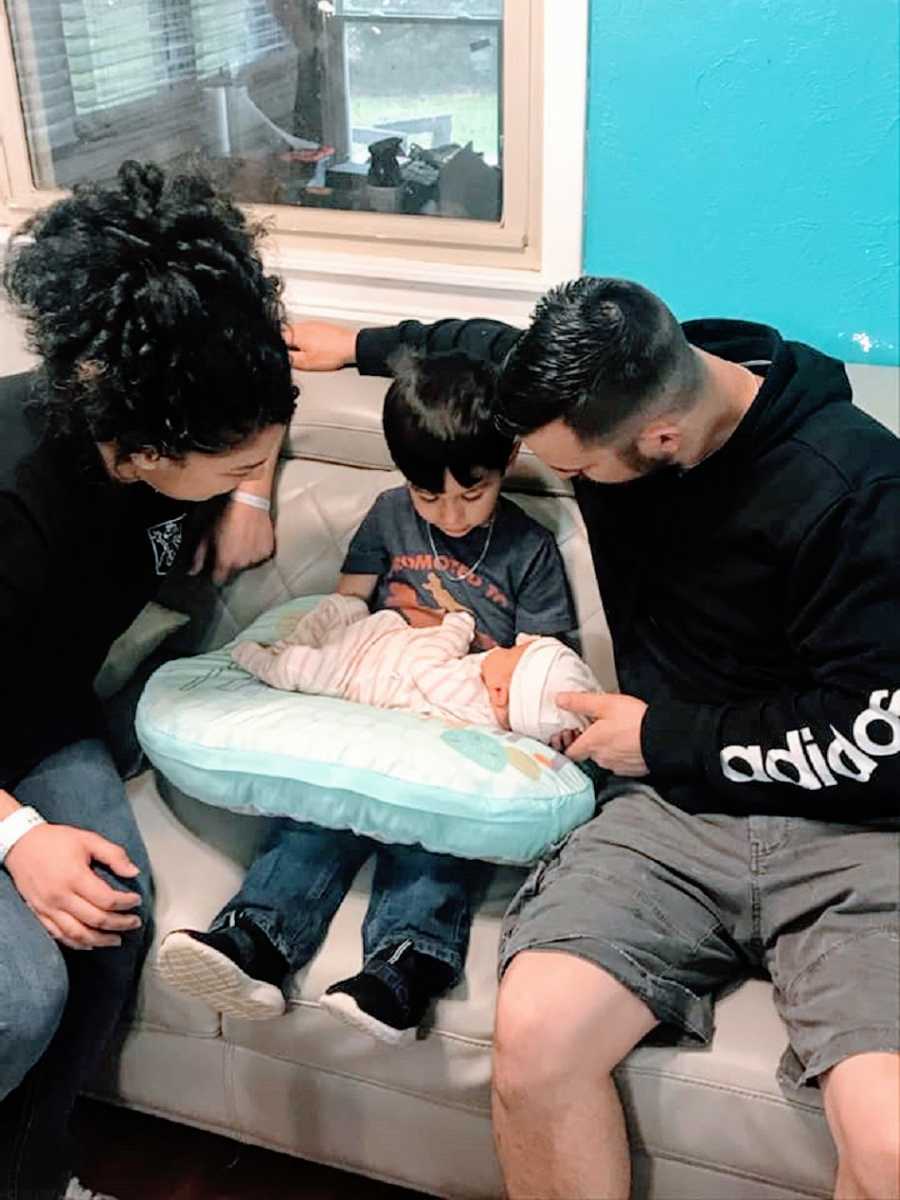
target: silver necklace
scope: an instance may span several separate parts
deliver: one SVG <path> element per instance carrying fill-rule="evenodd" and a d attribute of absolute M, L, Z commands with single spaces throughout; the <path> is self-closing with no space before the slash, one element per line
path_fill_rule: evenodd
<path fill-rule="evenodd" d="M 490 520 L 484 547 L 481 554 L 475 563 L 462 573 L 454 574 L 449 571 L 441 571 L 451 579 L 461 582 L 470 578 L 477 570 L 485 559 L 490 547 L 494 525 L 496 513 L 493 513 Z M 426 521 L 426 527 L 435 568 L 438 555 L 433 537 L 431 524 Z"/>

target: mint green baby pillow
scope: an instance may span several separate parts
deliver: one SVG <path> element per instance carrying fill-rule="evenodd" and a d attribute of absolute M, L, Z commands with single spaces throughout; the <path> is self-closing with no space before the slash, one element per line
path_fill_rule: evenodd
<path fill-rule="evenodd" d="M 286 817 L 335 829 L 346 829 L 391 844 L 420 844 L 430 851 L 511 864 L 527 864 L 594 814 L 592 782 L 574 763 L 536 740 L 482 728 L 454 726 L 444 720 L 333 699 L 274 690 L 246 673 L 230 660 L 230 647 L 242 640 L 270 643 L 287 634 L 299 614 L 312 608 L 319 597 L 296 599 L 263 614 L 236 640 L 220 650 L 166 664 L 151 677 L 141 698 L 136 719 L 137 734 L 151 762 L 184 792 L 206 803 L 235 811 Z"/>

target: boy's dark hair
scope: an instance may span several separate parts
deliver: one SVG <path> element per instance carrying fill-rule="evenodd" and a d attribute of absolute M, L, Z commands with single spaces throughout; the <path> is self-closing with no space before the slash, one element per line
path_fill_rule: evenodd
<path fill-rule="evenodd" d="M 664 409 L 688 408 L 696 396 L 700 371 L 696 357 L 674 315 L 660 299 L 641 285 L 625 280 L 587 276 L 552 289 L 538 302 L 530 327 L 516 343 L 504 367 L 499 394 L 499 424 L 523 436 L 559 419 L 585 442 L 606 437 L 631 418 Z"/>
<path fill-rule="evenodd" d="M 487 471 L 506 469 L 517 439 L 498 431 L 495 422 L 497 371 L 490 365 L 456 351 L 424 356 L 402 349 L 389 362 L 394 378 L 384 401 L 383 428 L 392 459 L 407 480 L 420 489 L 437 494 L 444 491 L 447 469 L 462 487 L 474 487 Z"/>
<path fill-rule="evenodd" d="M 281 329 L 280 281 L 265 274 L 256 246 L 258 234 L 235 205 L 201 176 L 166 177 L 156 165 L 125 162 L 119 169 L 117 186 L 78 185 L 71 196 L 35 215 L 17 232 L 32 239 L 16 242 L 4 270 L 4 286 L 26 319 L 29 343 L 42 360 L 33 403 L 43 411 L 50 435 L 116 443 L 121 457 L 146 448 L 177 459 L 192 451 L 215 453 L 232 448 L 260 429 L 290 420 L 297 394 Z"/>

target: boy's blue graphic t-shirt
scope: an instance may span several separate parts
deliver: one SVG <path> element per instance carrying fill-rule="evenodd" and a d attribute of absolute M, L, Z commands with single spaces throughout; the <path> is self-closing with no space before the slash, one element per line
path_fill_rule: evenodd
<path fill-rule="evenodd" d="M 498 501 L 490 545 L 476 572 L 461 580 L 457 577 L 477 563 L 485 548 L 489 525 L 480 526 L 461 538 L 449 539 L 435 526 L 429 526 L 437 555 L 433 554 L 428 524 L 415 512 L 407 487 L 403 486 L 381 493 L 357 530 L 342 566 L 342 573 L 380 576 L 371 603 L 372 610 L 398 609 L 413 626 L 439 623 L 444 613 L 461 608 L 471 611 L 476 619 L 476 649 L 513 645 L 518 632 L 555 636 L 569 634 L 578 625 L 562 559 L 552 533 L 503 495 Z"/>

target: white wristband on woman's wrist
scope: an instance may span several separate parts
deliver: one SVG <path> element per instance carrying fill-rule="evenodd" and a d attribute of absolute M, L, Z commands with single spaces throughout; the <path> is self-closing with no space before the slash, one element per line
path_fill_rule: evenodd
<path fill-rule="evenodd" d="M 267 512 L 271 511 L 271 501 L 267 498 L 248 492 L 239 490 L 235 490 L 229 495 L 232 501 L 238 502 L 262 511 Z"/>
<path fill-rule="evenodd" d="M 22 806 L 0 821 L 0 865 L 2 865 L 8 854 L 17 842 L 27 833 L 37 826 L 45 823 L 44 818 L 31 806 Z"/>

